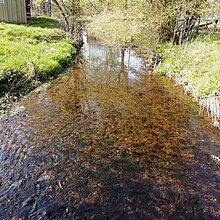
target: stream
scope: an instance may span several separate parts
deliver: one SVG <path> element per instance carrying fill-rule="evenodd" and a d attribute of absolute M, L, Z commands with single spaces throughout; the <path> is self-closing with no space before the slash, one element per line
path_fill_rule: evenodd
<path fill-rule="evenodd" d="M 113 219 L 131 220 L 160 219 L 220 219 L 220 166 L 210 155 L 220 156 L 220 131 L 208 126 L 209 121 L 202 116 L 198 116 L 199 109 L 191 100 L 192 98 L 182 94 L 181 90 L 164 77 L 148 75 L 142 67 L 142 60 L 133 52 L 128 50 L 122 51 L 117 47 L 104 45 L 94 40 L 88 40 L 84 35 L 84 45 L 82 49 L 82 60 L 79 65 L 47 86 L 34 92 L 19 103 L 5 116 L 0 119 L 0 220 L 53 219 L 61 220 L 94 219 L 100 220 Z"/>

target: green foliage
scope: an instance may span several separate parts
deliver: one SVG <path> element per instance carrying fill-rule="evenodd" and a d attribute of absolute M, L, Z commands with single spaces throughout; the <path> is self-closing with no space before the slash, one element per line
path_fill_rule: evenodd
<path fill-rule="evenodd" d="M 12 76 L 8 72 L 15 72 L 18 76 L 18 74 L 23 75 L 28 72 L 28 62 L 32 61 L 35 63 L 35 67 L 40 77 L 43 76 L 51 76 L 58 73 L 62 71 L 62 67 L 67 64 L 75 50 L 71 43 L 66 40 L 66 33 L 58 29 L 45 29 L 38 27 L 28 27 L 21 25 L 8 24 L 4 23 L 0 23 L 0 54 L 1 58 L 0 69 L 0 81 L 7 79 Z"/>
<path fill-rule="evenodd" d="M 39 17 L 32 17 L 31 20 L 28 21 L 28 26 L 34 27 L 49 28 L 58 28 L 59 22 L 58 20 L 53 19 L 49 17 L 41 16 L 37 16 Z"/>
<path fill-rule="evenodd" d="M 86 13 L 92 17 L 92 21 L 89 27 L 89 32 L 94 35 L 100 36 L 107 41 L 125 46 L 132 44 L 136 46 L 145 45 L 142 49 L 150 51 L 155 50 L 155 48 L 158 43 L 165 42 L 172 39 L 175 33 L 176 38 L 179 38 L 176 41 L 181 43 L 185 40 L 190 39 L 193 35 L 194 28 L 197 20 L 207 6 L 206 0 L 199 1 L 195 0 L 185 0 L 181 1 L 175 0 L 157 0 L 153 1 L 147 0 L 139 0 L 135 1 L 127 0 L 118 0 L 120 1 L 111 0 L 105 1 L 95 0 L 93 1 L 87 1 L 87 7 Z M 92 7 L 92 11 L 88 9 Z"/>
<path fill-rule="evenodd" d="M 105 41 L 111 44 L 115 44 L 125 46 L 131 46 L 141 45 L 142 49 L 146 51 L 154 50 L 155 46 L 159 40 L 159 36 L 157 30 L 157 23 L 160 22 L 158 17 L 153 17 L 154 12 L 151 10 L 148 11 L 149 16 L 152 15 L 152 19 L 148 20 L 144 11 L 139 10 L 139 8 L 134 7 L 125 11 L 121 10 L 116 10 L 102 13 L 93 18 L 91 23 L 88 25 L 88 29 L 89 35 L 94 35 L 100 37 Z"/>
<path fill-rule="evenodd" d="M 122 45 L 126 45 L 134 38 L 136 34 L 140 33 L 142 27 L 136 25 L 137 23 L 138 18 L 135 18 L 129 15 L 124 14 L 122 11 L 116 11 L 113 13 L 109 13 L 108 15 L 104 14 L 102 14 L 95 19 L 94 22 L 89 25 L 89 31 L 91 35 L 92 33 L 101 37 L 106 41 L 110 43 Z"/>
<path fill-rule="evenodd" d="M 184 47 L 175 46 L 171 50 L 167 50 L 163 59 L 163 61 L 158 67 L 157 72 L 162 73 L 167 72 L 173 76 L 179 78 L 182 82 L 184 81 L 189 83 L 189 89 L 192 93 L 195 98 L 198 99 L 204 98 L 211 94 L 214 91 L 220 91 L 220 54 L 220 35 L 210 35 L 205 37 L 198 39 L 194 42 L 184 45 Z"/>
<path fill-rule="evenodd" d="M 83 9 L 84 5 L 82 2 L 82 0 L 69 0 L 63 1 L 55 0 L 51 0 L 53 3 L 54 8 L 58 11 L 58 15 L 61 19 L 61 24 L 62 28 L 66 30 L 68 32 L 70 32 L 74 39 L 79 39 L 80 37 L 82 25 L 82 21 Z"/>

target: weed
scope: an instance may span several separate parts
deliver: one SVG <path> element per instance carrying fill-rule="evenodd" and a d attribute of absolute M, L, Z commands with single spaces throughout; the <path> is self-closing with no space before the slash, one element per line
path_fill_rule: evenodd
<path fill-rule="evenodd" d="M 207 35 L 199 38 L 195 41 L 184 45 L 182 47 L 178 46 L 175 46 L 171 49 L 167 49 L 164 54 L 163 60 L 157 68 L 157 72 L 162 73 L 167 72 L 177 79 L 179 79 L 183 82 L 187 82 L 190 91 L 197 101 L 198 100 L 208 97 L 216 91 L 220 92 L 220 36 L 218 35 Z"/>

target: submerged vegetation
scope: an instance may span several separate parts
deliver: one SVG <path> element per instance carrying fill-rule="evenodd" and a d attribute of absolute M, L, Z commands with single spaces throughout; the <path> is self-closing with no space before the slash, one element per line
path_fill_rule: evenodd
<path fill-rule="evenodd" d="M 1 154 L 0 161 L 2 178 L 0 188 L 1 216 L 5 219 L 135 219 L 218 219 L 219 213 L 219 168 L 211 158 L 202 149 L 206 148 L 208 152 L 212 152 L 220 146 L 219 136 L 215 139 L 198 123 L 194 123 L 190 107 L 177 93 L 168 91 L 171 84 L 168 79 L 161 78 L 168 83 L 167 87 L 161 84 L 160 77 L 149 77 L 140 70 L 140 60 L 136 55 L 131 56 L 131 62 L 124 62 L 124 67 L 120 65 L 120 49 L 101 45 L 97 42 L 87 43 L 82 51 L 84 59 L 80 68 L 75 69 L 45 90 L 31 96 L 20 103 L 20 112 L 1 120 L 0 132 Z"/>
<path fill-rule="evenodd" d="M 122 51 L 126 48 L 131 48 L 146 59 L 145 66 L 155 69 L 158 63 L 157 72 L 172 76 L 180 84 L 184 86 L 186 90 L 192 94 L 196 101 L 200 101 L 212 97 L 216 97 L 220 92 L 219 77 L 220 79 L 219 66 L 219 44 L 218 19 L 220 10 L 219 5 L 219 0 L 185 0 L 181 1 L 175 0 L 157 0 L 153 1 L 147 0 L 110 0 L 106 1 L 96 0 L 91 1 L 85 0 L 70 0 L 66 1 L 52 0 L 53 15 L 60 17 L 60 25 L 71 34 L 73 39 L 78 40 L 85 20 L 87 21 L 88 35 L 101 38 L 109 44 L 114 44 L 122 46 Z M 32 19 L 27 26 L 29 27 L 0 23 L 0 32 L 3 37 L 0 40 L 0 54 L 3 58 L 0 67 L 0 81 L 2 85 L 0 92 L 11 89 L 11 82 L 17 85 L 18 80 L 13 80 L 14 76 L 21 78 L 30 71 L 30 63 L 33 64 L 39 79 L 43 79 L 47 77 L 56 75 L 62 71 L 63 66 L 66 66 L 75 50 L 66 38 L 66 33 L 57 29 L 58 21 L 50 18 L 41 17 Z M 204 35 L 204 29 L 201 32 L 201 28 L 208 27 L 206 18 L 214 24 L 212 34 L 208 35 Z M 36 5 L 44 5 L 42 0 L 34 1 Z M 220 118 L 219 113 L 215 113 L 215 118 Z M 220 108 L 217 103 L 218 110 L 220 113 Z"/>
<path fill-rule="evenodd" d="M 52 83 L 45 84 L 11 108 L 4 111 L 5 115 L 0 118 L 0 218 L 9 219 L 115 219 L 220 219 L 220 191 L 219 152 L 220 146 L 219 131 L 207 126 L 207 120 L 198 120 L 198 106 L 166 77 L 155 75 L 149 70 L 150 64 L 153 71 L 157 65 L 157 71 L 174 78 L 195 94 L 200 102 L 213 104 L 217 98 L 206 100 L 210 93 L 219 93 L 210 87 L 207 93 L 195 89 L 197 85 L 202 85 L 202 80 L 211 79 L 208 86 L 215 86 L 219 81 L 219 36 L 198 38 L 193 42 L 187 39 L 192 32 L 187 24 L 180 30 L 175 31 L 173 20 L 173 3 L 193 3 L 206 1 L 188 0 L 71 0 L 45 0 L 46 4 L 53 1 L 57 6 L 66 28 L 75 40 L 77 35 L 76 29 L 80 22 L 72 22 L 81 12 L 75 14 L 77 3 L 87 2 L 87 5 L 79 5 L 90 19 L 89 32 L 102 37 L 108 42 L 117 46 L 104 45 L 83 33 L 84 44 L 78 66 L 70 69 L 68 73 L 58 78 Z M 56 29 L 57 22 L 53 23 L 48 30 L 44 22 L 45 18 L 41 18 L 41 23 L 34 19 L 28 24 L 36 27 L 29 27 L 5 24 L 0 25 L 2 37 L 0 55 L 4 60 L 1 65 L 2 85 L 8 88 L 12 95 L 22 88 L 25 82 L 36 83 L 62 71 L 76 50 L 66 38 L 66 33 Z M 219 115 L 218 108 L 212 107 L 212 115 Z M 142 54 L 146 59 L 140 57 L 128 46 Z M 215 126 L 220 126 L 220 122 L 215 121 Z M 9 101 L 7 92 L 4 100 Z M 198 11 L 192 10 L 189 17 L 193 14 Z M 177 37 L 178 32 L 184 35 Z"/>
<path fill-rule="evenodd" d="M 199 102 L 202 108 L 206 107 L 216 121 L 220 118 L 220 104 L 219 100 L 220 90 L 220 63 L 219 59 L 220 55 L 220 39 L 218 19 L 220 11 L 219 6 L 219 1 L 214 0 L 192 1 L 185 0 L 183 1 L 154 1 L 140 0 L 135 2 L 129 1 L 117 1 L 111 0 L 109 4 L 98 1 L 93 1 L 94 10 L 100 12 L 96 15 L 91 17 L 91 21 L 88 26 L 89 34 L 97 36 L 112 44 L 118 44 L 124 47 L 131 47 L 141 55 L 146 58 L 146 67 L 156 67 L 156 72 L 174 78 L 178 84 L 183 85 L 186 92 L 192 94 L 194 99 Z M 206 23 L 211 24 L 210 31 Z M 209 23 L 205 20 L 209 16 Z M 159 66 L 155 66 L 159 63 Z"/>

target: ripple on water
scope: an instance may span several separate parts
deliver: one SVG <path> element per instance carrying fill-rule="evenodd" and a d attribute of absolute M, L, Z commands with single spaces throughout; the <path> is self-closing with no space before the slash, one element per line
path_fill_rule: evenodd
<path fill-rule="evenodd" d="M 41 92 L 35 93 L 20 103 L 23 110 L 0 120 L 0 214 L 5 219 L 83 219 L 214 219 L 218 219 L 220 214 L 220 179 L 219 166 L 210 157 L 210 152 L 219 152 L 218 134 L 212 136 L 192 114 L 192 108 L 185 100 L 181 98 L 181 94 L 173 92 L 163 84 L 159 78 L 145 76 L 140 67 L 140 59 L 136 57 L 134 53 L 128 51 L 124 52 L 124 59 L 120 55 L 121 49 L 88 43 L 83 47 L 84 60 L 81 68 L 77 68 Z"/>

